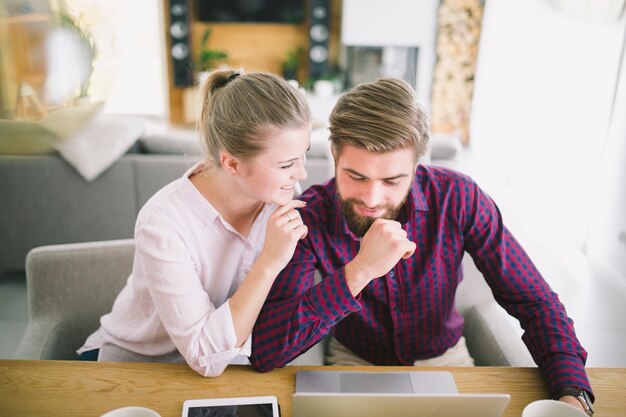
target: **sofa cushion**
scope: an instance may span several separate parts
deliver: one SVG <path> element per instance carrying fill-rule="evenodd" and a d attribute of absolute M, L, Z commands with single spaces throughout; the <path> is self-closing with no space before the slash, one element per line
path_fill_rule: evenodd
<path fill-rule="evenodd" d="M 54 152 L 53 144 L 58 138 L 51 132 L 42 127 L 39 123 L 27 121 L 0 120 L 0 154 L 5 155 L 27 155 L 48 154 Z"/>
<path fill-rule="evenodd" d="M 203 154 L 200 136 L 194 129 L 169 128 L 163 131 L 146 134 L 140 138 L 139 142 L 143 153 L 154 154 L 165 154 L 182 155 L 199 156 Z"/>
<path fill-rule="evenodd" d="M 131 159 L 123 158 L 116 162 L 112 168 L 92 182 L 88 182 L 76 174 L 75 170 L 57 155 L 41 155 L 37 156 L 0 156 L 0 187 L 0 196 L 10 196 L 10 198 L 0 198 L 0 211 L 2 219 L 2 249 L 0 253 L 0 273 L 11 271 L 23 271 L 26 254 L 31 248 L 50 244 L 126 238 L 132 238 L 138 207 L 135 177 L 136 166 Z"/>
<path fill-rule="evenodd" d="M 137 189 L 137 206 L 141 207 L 160 189 L 165 185 L 179 178 L 192 166 L 199 160 L 197 158 L 189 157 L 182 157 L 178 155 L 132 155 L 125 158 L 134 162 L 135 166 L 135 181 Z"/>
<path fill-rule="evenodd" d="M 77 131 L 102 108 L 101 102 L 83 106 L 63 108 L 54 111 L 38 122 L 32 121 L 10 120 L 0 120 L 0 154 L 7 155 L 32 155 L 49 154 L 55 152 L 55 144 L 59 141 L 70 137 Z"/>

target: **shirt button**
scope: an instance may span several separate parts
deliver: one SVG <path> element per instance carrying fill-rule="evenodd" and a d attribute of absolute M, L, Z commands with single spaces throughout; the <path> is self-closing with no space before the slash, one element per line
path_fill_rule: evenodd
<path fill-rule="evenodd" d="M 390 277 L 394 277 L 395 275 L 394 271 L 390 271 Z"/>
<path fill-rule="evenodd" d="M 244 268 L 243 272 L 245 273 L 243 274 L 248 274 L 249 272 L 249 268 Z"/>

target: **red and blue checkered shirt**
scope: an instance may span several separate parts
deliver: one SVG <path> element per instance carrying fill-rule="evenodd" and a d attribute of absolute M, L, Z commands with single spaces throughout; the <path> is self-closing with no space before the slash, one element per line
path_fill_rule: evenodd
<path fill-rule="evenodd" d="M 464 322 L 455 307 L 455 292 L 462 278 L 462 258 L 467 251 L 487 281 L 498 303 L 519 320 L 525 332 L 523 338 L 547 383 L 550 394 L 562 387 L 570 386 L 592 391 L 584 367 L 587 354 L 577 339 L 572 324 L 556 294 L 552 291 L 521 246 L 503 224 L 501 215 L 495 203 L 468 177 L 449 169 L 419 165 L 407 199 L 398 217 L 410 240 L 418 244 L 414 255 L 397 263 L 385 276 L 373 280 L 354 298 L 345 281 L 344 266 L 358 254 L 360 240 L 350 232 L 342 216 L 334 180 L 309 188 L 301 197 L 308 205 L 300 211 L 309 235 L 298 244 L 293 259 L 277 278 L 255 326 L 251 362 L 256 369 L 265 371 L 284 366 L 330 333 L 361 358 L 378 365 L 412 365 L 415 360 L 437 357 L 456 344 L 462 335 Z M 314 284 L 315 269 L 321 272 L 322 282 Z"/>

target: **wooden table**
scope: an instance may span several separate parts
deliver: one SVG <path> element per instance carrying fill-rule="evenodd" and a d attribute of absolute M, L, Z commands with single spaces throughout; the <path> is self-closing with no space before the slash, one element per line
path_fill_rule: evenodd
<path fill-rule="evenodd" d="M 222 376 L 217 378 L 203 378 L 184 364 L 92 362 L 68 361 L 36 361 L 0 360 L 0 417 L 50 416 L 98 416 L 111 409 L 131 405 L 144 406 L 155 410 L 163 417 L 181 416 L 183 400 L 222 397 L 276 395 L 284 417 L 292 417 L 291 395 L 294 391 L 296 371 L 303 369 L 324 369 L 324 367 L 288 367 L 263 374 L 255 372 L 249 366 L 230 366 Z M 460 393 L 509 393 L 512 398 L 503 416 L 520 417 L 524 405 L 547 396 L 545 386 L 536 368 L 479 367 L 473 368 L 344 367 L 333 367 L 332 369 L 379 371 L 388 370 L 443 370 L 452 372 Z M 626 369 L 589 368 L 588 372 L 596 397 L 596 417 L 626 416 Z"/>

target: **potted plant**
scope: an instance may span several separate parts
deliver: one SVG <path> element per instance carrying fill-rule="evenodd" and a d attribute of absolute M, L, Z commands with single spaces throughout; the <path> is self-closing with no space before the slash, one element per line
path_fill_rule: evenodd
<path fill-rule="evenodd" d="M 307 80 L 307 89 L 314 92 L 317 96 L 324 97 L 329 97 L 343 90 L 343 82 L 342 80 L 343 76 L 337 65 L 325 72 Z"/>
<path fill-rule="evenodd" d="M 200 44 L 200 50 L 197 59 L 194 64 L 195 69 L 198 71 L 198 79 L 201 85 L 208 75 L 211 70 L 215 69 L 219 62 L 228 58 L 228 53 L 222 50 L 213 49 L 208 47 L 208 43 L 213 29 L 207 28 L 203 33 Z"/>
<path fill-rule="evenodd" d="M 281 68 L 283 77 L 288 80 L 295 80 L 296 78 L 298 66 L 300 62 L 300 59 L 305 49 L 301 46 L 296 48 L 287 50 L 285 59 L 282 63 Z"/>

